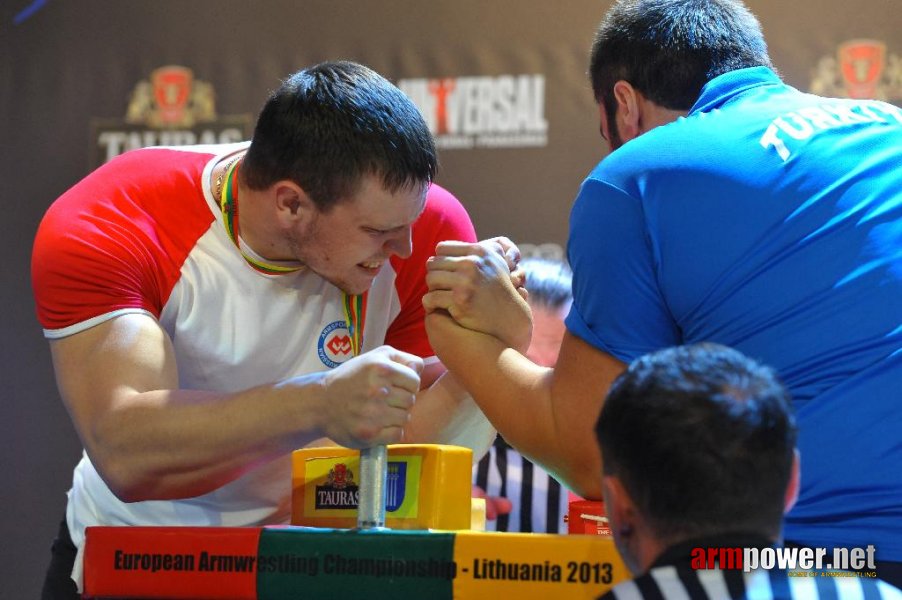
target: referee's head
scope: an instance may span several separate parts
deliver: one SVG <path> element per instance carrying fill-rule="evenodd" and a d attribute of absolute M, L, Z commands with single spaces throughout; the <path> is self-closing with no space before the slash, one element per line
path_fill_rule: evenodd
<path fill-rule="evenodd" d="M 775 541 L 780 538 L 783 513 L 794 501 L 798 485 L 798 466 L 795 449 L 796 429 L 788 394 L 772 370 L 739 352 L 717 344 L 698 344 L 662 350 L 637 359 L 613 384 L 595 426 L 603 458 L 606 507 L 618 545 L 633 572 L 643 572 L 654 559 L 651 547 L 666 548 L 679 542 L 725 534 L 752 534 Z"/>

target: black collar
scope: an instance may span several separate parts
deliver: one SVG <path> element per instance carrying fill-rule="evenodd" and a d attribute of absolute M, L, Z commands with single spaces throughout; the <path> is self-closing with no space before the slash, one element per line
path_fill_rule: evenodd
<path fill-rule="evenodd" d="M 760 548 L 775 547 L 774 543 L 763 535 L 746 533 L 726 533 L 712 536 L 697 538 L 677 543 L 669 547 L 659 555 L 650 568 L 671 565 L 691 564 L 692 559 L 692 551 L 697 548 Z"/>

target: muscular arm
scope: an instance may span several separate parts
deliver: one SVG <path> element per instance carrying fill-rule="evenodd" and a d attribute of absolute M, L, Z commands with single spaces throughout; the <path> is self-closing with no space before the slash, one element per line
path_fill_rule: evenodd
<path fill-rule="evenodd" d="M 171 341 L 151 316 L 133 314 L 112 319 L 85 331 L 50 343 L 59 390 L 90 458 L 111 490 L 124 501 L 189 497 L 212 491 L 258 465 L 325 435 L 343 444 L 363 446 L 398 441 L 418 384 L 417 365 L 402 365 L 409 355 L 393 351 L 325 373 L 311 374 L 234 393 L 221 393 L 180 389 Z"/>
<path fill-rule="evenodd" d="M 438 361 L 426 367 L 423 374 L 424 388 L 418 393 L 416 402 L 411 411 L 411 419 L 404 429 L 402 443 L 434 443 L 459 445 L 471 448 L 474 454 L 474 461 L 478 461 L 488 450 L 496 435 L 496 431 L 477 404 L 453 374 L 447 372 L 443 364 Z"/>
<path fill-rule="evenodd" d="M 495 319 L 493 333 L 525 349 L 528 344 L 531 324 L 528 307 L 522 294 L 523 273 L 515 268 L 519 259 L 519 249 L 505 237 L 496 237 L 477 243 L 446 241 L 439 242 L 438 246 L 446 249 L 447 255 L 443 260 L 462 272 L 461 277 L 441 268 L 442 261 L 434 257 L 427 261 L 426 283 L 446 287 L 456 283 L 461 285 L 455 294 L 440 292 L 445 298 L 434 299 L 435 291 L 423 298 L 423 307 L 417 311 L 417 327 L 422 327 L 423 310 L 439 305 L 459 302 L 467 306 L 488 301 L 493 296 L 499 296 L 515 304 L 515 308 L 502 319 Z M 426 365 L 422 375 L 421 388 L 402 439 L 403 443 L 439 443 L 465 446 L 473 449 L 475 461 L 481 458 L 488 450 L 496 435 L 495 429 L 463 386 L 439 361 Z M 507 287 L 499 286 L 489 290 L 467 286 L 467 274 L 482 272 L 487 278 L 497 274 L 509 282 Z M 472 252 L 479 261 L 456 260 L 452 257 L 470 256 Z"/>
<path fill-rule="evenodd" d="M 594 433 L 594 425 L 611 381 L 624 369 L 623 363 L 595 349 L 572 335 L 565 336 L 557 366 L 553 369 L 539 367 L 495 337 L 461 327 L 442 311 L 436 311 L 427 316 L 427 329 L 435 351 L 449 369 L 469 391 L 492 423 L 513 447 L 554 474 L 571 489 L 586 497 L 600 497 L 601 459 Z"/>

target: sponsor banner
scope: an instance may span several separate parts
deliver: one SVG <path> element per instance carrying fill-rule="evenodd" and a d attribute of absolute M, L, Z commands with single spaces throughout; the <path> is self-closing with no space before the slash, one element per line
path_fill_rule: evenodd
<path fill-rule="evenodd" d="M 256 558 L 261 528 L 191 527 L 133 527 L 87 527 L 86 534 L 84 566 L 85 597 L 112 597 L 129 596 L 159 598 L 198 598 L 242 600 L 256 597 Z"/>
<path fill-rule="evenodd" d="M 85 560 L 85 597 L 206 598 L 245 600 L 277 600 L 302 597 L 321 598 L 450 599 L 516 598 L 525 600 L 552 598 L 595 598 L 630 576 L 609 537 L 462 531 L 458 532 L 320 529 L 287 526 L 258 528 L 176 527 L 88 527 Z"/>
<path fill-rule="evenodd" d="M 541 74 L 522 74 L 518 75 L 478 76 L 426 79 L 402 79 L 397 82 L 398 87 L 409 96 L 418 107 L 435 138 L 437 147 L 441 149 L 504 148 L 545 147 L 548 142 L 548 123 L 545 116 L 545 76 Z"/>
<path fill-rule="evenodd" d="M 447 445 L 421 444 L 399 444 L 387 446 L 387 469 L 385 485 L 386 527 L 405 530 L 428 529 L 459 530 L 471 527 L 472 488 L 471 484 L 472 452 L 469 448 Z M 313 527 L 329 527 L 350 528 L 357 526 L 357 507 L 361 491 L 357 486 L 359 471 L 359 451 L 335 446 L 299 449 L 292 453 L 292 505 L 291 524 Z"/>
<path fill-rule="evenodd" d="M 93 169 L 127 151 L 150 146 L 172 146 L 202 144 L 231 143 L 251 139 L 253 127 L 253 115 L 237 115 L 221 116 L 217 114 L 214 88 L 210 83 L 196 79 L 192 70 L 184 66 L 170 65 L 154 69 L 146 80 L 139 81 L 132 90 L 124 119 L 91 118 L 91 161 Z"/>
<path fill-rule="evenodd" d="M 306 490 L 313 489 L 313 494 L 305 493 L 303 503 L 303 515 L 310 518 L 329 517 L 344 517 L 356 519 L 359 499 L 359 488 L 353 477 L 359 472 L 359 456 L 340 456 L 336 457 L 307 458 L 305 466 Z M 415 455 L 408 456 L 394 456 L 387 462 L 386 495 L 386 516 L 394 518 L 417 518 L 419 507 L 417 500 L 423 457 Z"/>
<path fill-rule="evenodd" d="M 480 534 L 474 532 L 457 536 L 454 555 L 458 568 L 458 576 L 455 582 L 455 598 L 516 598 L 520 599 L 569 598 L 596 598 L 612 586 L 629 577 L 629 573 L 615 549 L 612 538 L 591 535 L 513 534 L 486 533 Z"/>
<path fill-rule="evenodd" d="M 372 532 L 349 530 L 318 531 L 300 534 L 294 529 L 280 530 L 267 530 L 261 538 L 259 555 L 261 568 L 258 578 L 258 598 L 265 600 L 305 597 L 312 598 L 452 598 L 456 566 L 454 560 L 454 534 L 417 531 Z M 298 568 L 278 568 L 262 570 L 263 565 L 287 564 L 292 558 Z"/>

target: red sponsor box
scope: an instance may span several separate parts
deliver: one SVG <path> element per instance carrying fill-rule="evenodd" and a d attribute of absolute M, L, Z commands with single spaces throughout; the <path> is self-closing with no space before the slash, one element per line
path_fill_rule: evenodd
<path fill-rule="evenodd" d="M 606 515 L 603 501 L 577 500 L 570 502 L 567 518 L 568 534 L 583 534 L 611 536 L 612 534 Z"/>

